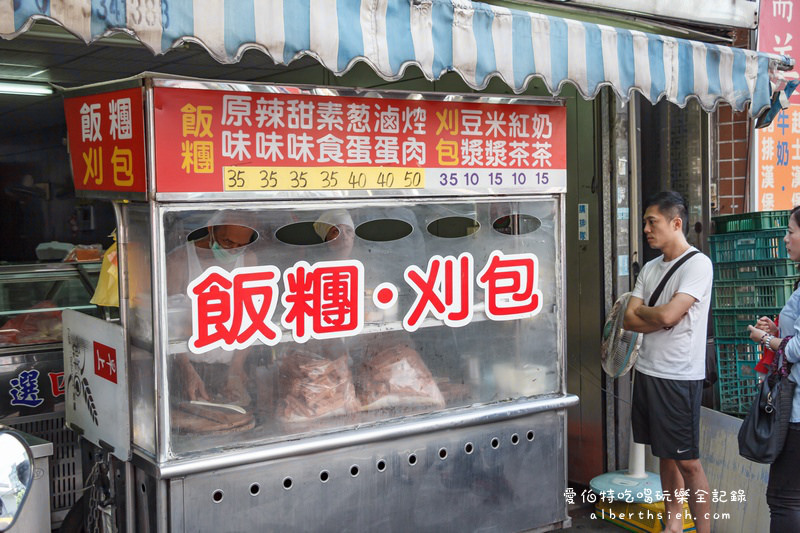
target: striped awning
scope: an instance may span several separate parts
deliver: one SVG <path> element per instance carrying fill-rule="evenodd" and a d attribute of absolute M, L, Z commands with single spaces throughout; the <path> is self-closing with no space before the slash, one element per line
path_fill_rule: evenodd
<path fill-rule="evenodd" d="M 516 92 L 522 92 L 533 77 L 541 78 L 551 93 L 558 93 L 564 83 L 573 83 L 585 99 L 593 98 L 603 86 L 610 86 L 621 100 L 627 100 L 634 89 L 654 103 L 663 98 L 683 107 L 692 96 L 709 112 L 722 100 L 741 111 L 749 101 L 753 117 L 769 106 L 771 93 L 770 78 L 779 78 L 777 67 L 793 64 L 790 58 L 532 13 L 463 0 L 146 0 L 0 0 L 0 37 L 11 38 L 26 30 L 37 19 L 53 20 L 88 43 L 113 32 L 128 32 L 158 54 L 189 40 L 201 44 L 218 62 L 234 63 L 251 47 L 262 51 L 278 63 L 287 64 L 301 56 L 310 55 L 335 74 L 342 74 L 359 61 L 367 62 L 379 76 L 389 81 L 400 79 L 408 65 L 417 65 L 428 79 L 435 80 L 448 71 L 457 71 L 470 87 L 483 90 L 493 76 L 499 77 Z"/>

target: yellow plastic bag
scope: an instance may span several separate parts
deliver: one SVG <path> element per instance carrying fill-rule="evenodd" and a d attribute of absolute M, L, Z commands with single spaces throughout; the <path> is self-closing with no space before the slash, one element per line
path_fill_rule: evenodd
<path fill-rule="evenodd" d="M 97 285 L 93 296 L 89 303 L 101 306 L 114 307 L 119 307 L 118 268 L 117 254 L 116 231 L 112 235 L 114 242 L 105 252 Z"/>

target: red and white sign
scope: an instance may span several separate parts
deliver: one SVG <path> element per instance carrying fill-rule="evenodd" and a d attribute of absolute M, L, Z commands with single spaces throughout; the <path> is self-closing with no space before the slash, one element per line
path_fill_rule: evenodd
<path fill-rule="evenodd" d="M 755 211 L 766 211 L 790 209 L 800 204 L 800 93 L 796 90 L 789 100 L 790 108 L 781 110 L 767 128 L 755 130 L 754 159 L 756 180 Z M 761 1 L 758 44 L 759 51 L 798 57 L 800 50 L 800 0 L 765 0 Z M 796 66 L 795 70 L 783 73 L 787 79 L 797 79 L 800 75 Z M 798 7 L 798 13 L 794 13 L 794 7 Z"/>
<path fill-rule="evenodd" d="M 143 88 L 132 88 L 87 96 L 66 98 L 64 106 L 68 133 L 69 149 L 75 189 L 79 191 L 106 191 L 122 193 L 144 193 L 146 189 L 143 100 Z"/>
<path fill-rule="evenodd" d="M 190 351 L 200 354 L 218 347 L 230 351 L 244 348 L 258 341 L 268 346 L 279 343 L 285 330 L 295 342 L 303 343 L 311 339 L 324 339 L 359 335 L 364 326 L 365 293 L 363 264 L 356 260 L 318 262 L 312 265 L 300 260 L 281 274 L 276 266 L 243 267 L 229 272 L 219 267 L 211 267 L 190 283 L 187 292 L 192 302 L 193 332 L 188 344 Z M 490 320 L 503 321 L 532 317 L 542 309 L 542 293 L 538 285 L 538 257 L 531 253 L 507 254 L 495 249 L 477 275 L 473 256 L 466 252 L 457 256 L 432 256 L 425 270 L 413 265 L 405 269 L 404 278 L 416 298 L 404 315 L 401 326 L 408 331 L 416 331 L 429 315 L 451 327 L 465 326 L 473 320 L 475 310 L 474 295 L 475 284 L 483 290 L 485 316 Z M 380 309 L 388 309 L 398 304 L 398 288 L 390 282 L 378 284 L 372 296 L 373 303 Z M 274 314 L 279 297 L 285 309 L 279 319 Z"/>
<path fill-rule="evenodd" d="M 758 51 L 782 55 L 786 55 L 797 58 L 800 51 L 800 0 L 762 0 L 760 6 L 758 33 Z M 798 79 L 800 75 L 796 66 L 795 69 L 784 73 L 787 79 Z M 789 103 L 800 104 L 800 94 L 796 90 Z M 798 7 L 798 13 L 794 13 L 794 7 Z"/>
<path fill-rule="evenodd" d="M 94 374 L 116 384 L 117 382 L 117 365 L 116 350 L 113 348 L 95 341 L 93 342 L 94 364 Z"/>
<path fill-rule="evenodd" d="M 286 93 L 233 92 L 158 87 L 154 89 L 157 191 L 161 193 L 288 190 L 327 190 L 476 187 L 530 188 L 566 184 L 566 108 L 558 106 L 474 103 L 434 100 L 378 98 L 311 94 L 290 87 Z"/>

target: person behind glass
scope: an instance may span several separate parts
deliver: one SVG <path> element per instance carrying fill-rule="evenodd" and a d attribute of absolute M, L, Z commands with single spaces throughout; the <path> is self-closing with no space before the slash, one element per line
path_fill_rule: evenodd
<path fill-rule="evenodd" d="M 651 445 L 653 455 L 659 458 L 662 489 L 665 495 L 665 531 L 676 533 L 682 531 L 682 504 L 677 495 L 688 488 L 688 501 L 698 533 L 710 532 L 709 509 L 709 485 L 699 458 L 699 420 L 705 369 L 707 320 L 710 302 L 713 273 L 710 259 L 701 253 L 691 256 L 669 279 L 654 306 L 646 305 L 662 278 L 680 258 L 696 249 L 686 241 L 687 217 L 686 201 L 676 192 L 666 191 L 651 197 L 645 204 L 644 233 L 650 247 L 661 251 L 662 255 L 644 265 L 637 280 L 624 316 L 624 329 L 644 333 L 637 361 L 631 413 L 634 442 Z"/>
<path fill-rule="evenodd" d="M 789 429 L 782 452 L 770 467 L 766 496 L 770 511 L 770 529 L 771 533 L 794 531 L 800 531 L 800 476 L 796 473 L 800 462 L 800 387 L 796 387 L 791 410 Z M 778 350 L 785 342 L 784 351 L 786 360 L 792 364 L 790 379 L 800 383 L 800 365 L 796 364 L 800 359 L 800 290 L 796 285 L 795 290 L 780 312 L 778 326 L 769 317 L 760 317 L 754 326 L 748 326 L 752 340 L 773 351 Z M 795 262 L 800 262 L 800 205 L 791 210 L 786 234 L 784 238 L 788 257 Z"/>
<path fill-rule="evenodd" d="M 350 258 L 355 239 L 354 223 L 350 215 L 344 209 L 334 209 L 323 212 L 313 225 L 315 233 L 326 243 L 330 243 L 329 246 L 330 259 L 338 260 Z"/>
<path fill-rule="evenodd" d="M 200 277 L 207 268 L 215 265 L 229 271 L 255 263 L 254 256 L 247 246 L 257 238 L 256 231 L 247 226 L 244 217 L 235 213 L 220 211 L 215 214 L 208 223 L 207 234 L 176 249 L 167 257 L 167 284 L 170 300 L 184 296 L 188 298 L 186 291 L 190 282 Z M 190 400 L 213 400 L 207 389 L 208 381 L 217 381 L 215 388 L 222 400 L 244 406 L 251 402 L 246 387 L 248 376 L 245 368 L 247 350 L 228 351 L 221 349 L 215 349 L 201 354 L 178 354 L 176 360 L 183 382 L 183 393 Z M 227 372 L 220 373 L 219 365 L 227 366 Z"/>

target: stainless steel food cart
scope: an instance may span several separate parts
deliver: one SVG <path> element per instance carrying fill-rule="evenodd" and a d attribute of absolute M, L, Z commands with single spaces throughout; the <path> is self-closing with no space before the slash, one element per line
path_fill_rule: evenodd
<path fill-rule="evenodd" d="M 578 399 L 565 391 L 564 202 L 566 187 L 566 109 L 558 99 L 408 93 L 211 81 L 145 76 L 68 92 L 65 103 L 74 178 L 78 195 L 113 199 L 118 223 L 121 328 L 98 333 L 91 321 L 76 321 L 65 335 L 68 379 L 85 378 L 95 397 L 68 402 L 68 424 L 123 461 L 129 461 L 128 526 L 138 531 L 289 531 L 328 530 L 503 531 L 549 529 L 569 523 L 566 505 L 566 409 Z M 248 229 L 246 241 L 227 246 L 220 236 L 231 227 Z M 94 346 L 94 369 L 80 362 L 86 346 Z"/>

